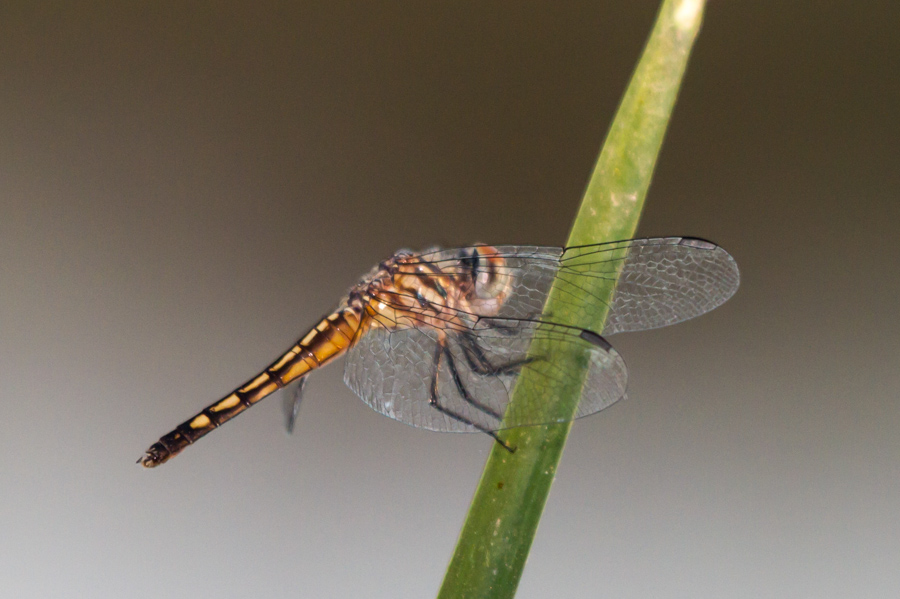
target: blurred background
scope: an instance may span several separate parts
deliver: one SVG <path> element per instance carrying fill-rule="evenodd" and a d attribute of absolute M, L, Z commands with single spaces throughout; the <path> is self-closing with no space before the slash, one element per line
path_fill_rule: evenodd
<path fill-rule="evenodd" d="M 343 385 L 340 363 L 311 378 L 295 435 L 286 436 L 279 399 L 268 400 L 154 472 L 133 463 L 158 436 L 249 378 L 303 334 L 366 270 L 398 249 L 483 242 L 562 245 L 611 118 L 655 17 L 658 1 L 320 3 L 4 3 L 0 11 L 0 584 L 7 597 L 434 597 L 492 441 L 485 436 L 430 433 L 401 425 L 370 410 Z M 728 304 L 701 319 L 663 330 L 613 337 L 630 367 L 629 400 L 575 425 L 517 597 L 894 597 L 900 584 L 900 356 L 898 229 L 900 186 L 900 8 L 895 2 L 783 2 L 710 2 L 647 201 L 640 235 L 701 235 L 729 249 L 742 269 L 742 288 Z"/>

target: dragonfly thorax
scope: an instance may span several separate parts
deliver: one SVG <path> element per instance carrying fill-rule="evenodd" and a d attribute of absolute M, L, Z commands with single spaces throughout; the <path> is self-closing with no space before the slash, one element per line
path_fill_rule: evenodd
<path fill-rule="evenodd" d="M 449 253 L 433 250 L 427 254 L 412 254 L 405 250 L 398 252 L 375 268 L 351 290 L 347 303 L 348 307 L 366 315 L 374 325 L 389 328 L 425 327 L 444 329 L 455 324 L 467 328 L 480 317 L 497 315 L 510 290 L 511 280 L 503 271 L 505 261 L 492 246 L 480 245 Z"/>

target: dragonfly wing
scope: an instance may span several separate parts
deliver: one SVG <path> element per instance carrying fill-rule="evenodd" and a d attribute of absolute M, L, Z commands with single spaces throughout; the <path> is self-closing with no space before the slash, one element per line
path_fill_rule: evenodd
<path fill-rule="evenodd" d="M 500 246 L 487 250 L 480 248 L 479 257 L 492 261 L 493 274 L 509 291 L 493 312 L 465 313 L 444 305 L 447 326 L 439 331 L 434 324 L 403 328 L 400 323 L 370 329 L 348 353 L 344 381 L 372 408 L 393 418 L 421 428 L 446 431 L 471 432 L 564 421 L 570 417 L 548 415 L 543 398 L 562 381 L 578 381 L 582 398 L 575 418 L 597 412 L 624 397 L 627 380 L 626 366 L 617 352 L 598 335 L 570 325 L 583 323 L 555 324 L 541 320 L 545 301 L 554 283 L 563 302 L 581 300 L 597 280 L 619 277 L 603 335 L 661 327 L 692 318 L 715 308 L 734 294 L 740 281 L 734 258 L 713 243 L 695 239 L 674 237 L 624 241 L 563 249 L 531 246 Z M 471 248 L 426 252 L 417 256 L 425 267 L 418 276 L 466 275 L 474 269 L 463 257 L 472 254 Z M 529 396 L 541 404 L 506 407 L 517 383 L 531 386 Z M 519 377 L 520 367 L 488 374 L 484 372 L 532 359 L 527 376 Z M 398 303 L 396 310 L 409 310 Z"/>
<path fill-rule="evenodd" d="M 364 402 L 377 411 L 389 417 L 420 428 L 451 431 L 456 430 L 450 422 L 444 423 L 428 404 L 430 383 L 438 337 L 436 332 L 417 329 L 392 330 L 378 327 L 371 329 L 359 338 L 345 357 L 344 381 Z"/>
<path fill-rule="evenodd" d="M 302 377 L 289 384 L 281 390 L 282 396 L 282 404 L 285 420 L 285 426 L 287 434 L 293 434 L 302 401 L 304 388 L 306 384 L 308 377 Z"/>
<path fill-rule="evenodd" d="M 557 285 L 561 302 L 580 300 L 597 279 L 613 279 L 618 275 L 618 281 L 603 332 L 607 336 L 617 333 L 644 330 L 666 326 L 696 317 L 719 306 L 732 296 L 739 286 L 739 271 L 733 258 L 723 249 L 710 242 L 693 238 L 669 237 L 632 240 L 567 248 L 524 246 L 497 246 L 492 256 L 502 258 L 504 263 L 497 270 L 509 282 L 510 292 L 496 316 L 508 318 L 539 319 L 552 284 Z M 445 272 L 454 273 L 463 269 L 458 256 L 468 248 L 421 253 L 422 260 L 436 265 Z M 550 314 L 548 318 L 560 322 L 562 315 Z"/>
<path fill-rule="evenodd" d="M 564 281 L 574 275 L 577 281 L 588 263 L 587 271 L 591 273 L 599 272 L 604 276 L 614 276 L 615 269 L 621 268 L 616 289 L 603 332 L 607 336 L 617 333 L 651 329 L 670 325 L 696 317 L 714 309 L 729 299 L 739 287 L 739 272 L 733 257 L 720 247 L 707 241 L 691 238 L 672 237 L 648 239 L 571 249 L 566 251 L 561 260 L 560 279 Z"/>
<path fill-rule="evenodd" d="M 624 396 L 628 373 L 621 356 L 600 337 L 574 328 L 542 322 L 486 317 L 470 330 L 437 331 L 423 328 L 391 329 L 375 328 L 367 332 L 348 353 L 344 378 L 349 387 L 376 411 L 419 428 L 452 432 L 475 432 L 567 421 L 573 416 L 548 414 L 545 401 L 558 380 L 577 381 L 582 398 L 575 418 L 601 411 Z M 516 384 L 528 385 L 534 406 L 521 403 L 507 412 L 509 401 Z M 529 362 L 529 375 L 521 376 L 523 364 Z M 583 380 L 579 374 L 586 365 L 588 374 Z"/>

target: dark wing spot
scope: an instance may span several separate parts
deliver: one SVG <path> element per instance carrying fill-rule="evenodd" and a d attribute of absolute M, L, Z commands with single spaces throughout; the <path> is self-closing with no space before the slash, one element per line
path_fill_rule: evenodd
<path fill-rule="evenodd" d="M 717 248 L 717 245 L 709 241 L 703 239 L 697 238 L 685 237 L 680 240 L 679 245 L 687 246 L 705 250 L 713 250 Z"/>
<path fill-rule="evenodd" d="M 586 329 L 581 331 L 580 337 L 584 340 L 607 351 L 613 348 L 605 339 L 595 332 Z"/>

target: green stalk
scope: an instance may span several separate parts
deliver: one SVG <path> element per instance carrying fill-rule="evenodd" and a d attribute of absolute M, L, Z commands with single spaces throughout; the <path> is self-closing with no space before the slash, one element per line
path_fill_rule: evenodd
<path fill-rule="evenodd" d="M 575 246 L 633 238 L 691 48 L 699 29 L 705 0 L 664 0 L 648 41 L 614 119 L 590 179 L 566 245 Z M 571 427 L 570 423 L 512 429 L 504 436 L 507 443 L 517 448 L 512 455 L 496 443 L 486 464 L 438 596 L 439 599 L 513 598 Z M 553 392 L 544 397 L 529 397 L 530 391 L 541 386 L 526 384 L 530 377 L 539 377 L 543 361 L 536 361 L 524 367 L 509 404 L 508 415 L 519 406 L 542 406 L 548 421 L 560 421 L 576 413 L 587 365 L 576 354 L 566 355 L 555 348 L 555 368 L 565 367 L 566 376 L 556 377 Z M 575 307 L 569 294 L 563 302 L 556 286 L 551 290 L 543 312 L 554 320 L 601 332 L 616 283 L 597 278 L 594 288 L 587 289 Z M 543 354 L 533 343 L 533 355 Z"/>

